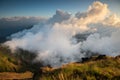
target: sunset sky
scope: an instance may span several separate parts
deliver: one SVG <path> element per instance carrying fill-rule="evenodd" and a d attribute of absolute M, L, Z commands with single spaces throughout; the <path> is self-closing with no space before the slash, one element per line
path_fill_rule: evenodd
<path fill-rule="evenodd" d="M 109 5 L 108 8 L 109 6 L 110 10 L 120 16 L 120 10 L 118 10 L 120 7 L 120 0 L 0 0 L 0 18 L 7 17 L 22 16 L 38 16 L 49 17 L 53 15 L 57 9 L 60 9 L 71 13 L 74 14 L 77 12 L 83 12 L 87 10 L 88 6 L 94 2 L 95 1 L 102 1 L 100 2 L 105 3 Z"/>

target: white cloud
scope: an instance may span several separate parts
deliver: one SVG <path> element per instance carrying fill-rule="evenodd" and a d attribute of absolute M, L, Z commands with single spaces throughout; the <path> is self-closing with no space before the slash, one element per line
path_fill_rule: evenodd
<path fill-rule="evenodd" d="M 49 64 L 52 66 L 60 66 L 60 65 L 65 63 L 72 62 L 76 61 L 81 60 L 82 57 L 86 57 L 87 55 L 87 53 L 86 52 L 88 51 L 95 53 L 104 54 L 108 55 L 115 56 L 120 54 L 120 48 L 119 50 L 120 41 L 119 34 L 120 32 L 119 27 L 114 27 L 113 24 L 109 24 L 112 22 L 116 25 L 117 23 L 117 26 L 120 26 L 118 23 L 119 23 L 119 20 L 116 15 L 116 17 L 113 22 L 109 13 L 110 12 L 107 6 L 107 4 L 104 4 L 100 2 L 96 1 L 90 6 L 89 7 L 87 11 L 83 13 L 78 13 L 77 12 L 76 17 L 71 16 L 69 13 L 59 10 L 56 11 L 56 14 L 45 23 L 33 26 L 31 29 L 22 31 L 12 35 L 11 37 L 12 39 L 4 44 L 9 46 L 11 50 L 15 51 L 18 47 L 19 48 L 30 51 L 34 52 L 39 56 L 34 60 L 40 61 L 44 61 L 42 62 L 46 65 Z M 77 39 L 74 36 L 78 34 L 83 34 L 81 37 L 88 33 L 90 33 L 89 34 L 86 40 L 77 43 Z M 81 50 L 87 51 L 85 52 L 83 54 Z M 92 54 L 93 53 L 89 54 L 92 55 Z"/>
<path fill-rule="evenodd" d="M 79 13 L 81 12 L 76 13 L 76 17 L 80 19 L 80 20 L 83 24 L 96 23 L 100 21 L 101 21 L 106 18 L 106 17 L 109 13 L 109 10 L 107 4 L 104 4 L 98 1 L 95 2 L 90 6 L 89 7 L 87 11 L 88 12 Z"/>
<path fill-rule="evenodd" d="M 63 11 L 59 9 L 57 11 L 56 9 L 56 13 L 57 14 L 53 15 L 54 16 L 50 18 L 48 22 L 49 23 L 60 23 L 64 21 L 64 20 L 68 20 L 71 16 L 72 15 L 67 12 Z"/>
<path fill-rule="evenodd" d="M 113 14 L 111 15 L 104 20 L 103 23 L 105 25 L 116 27 L 120 27 L 120 18 L 115 14 Z"/>

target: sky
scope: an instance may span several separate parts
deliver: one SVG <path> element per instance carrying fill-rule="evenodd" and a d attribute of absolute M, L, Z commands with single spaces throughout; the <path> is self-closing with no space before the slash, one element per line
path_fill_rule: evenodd
<path fill-rule="evenodd" d="M 120 6 L 119 3 L 120 5 L 120 0 L 0 0 L 0 18 L 7 17 L 22 16 L 38 16 L 49 17 L 53 15 L 57 9 L 60 9 L 71 13 L 74 14 L 77 12 L 83 12 L 87 10 L 88 6 L 94 2 L 95 1 L 100 1 L 109 5 L 110 11 L 111 9 L 113 13 L 114 12 L 120 16 L 120 10 L 118 10 Z"/>
<path fill-rule="evenodd" d="M 29 23 L 33 22 L 35 19 L 34 17 L 30 18 L 31 17 L 16 18 L 18 17 L 8 18 L 2 18 L 3 24 L 8 24 L 8 26 L 3 30 L 7 30 L 4 32 L 8 33 L 13 26 L 9 26 L 11 24 L 17 26 L 14 29 L 18 28 L 22 26 L 24 29 L 18 31 L 20 32 L 10 34 L 7 38 L 7 41 L 3 44 L 6 46 L 11 49 L 12 53 L 20 49 L 25 50 L 29 52 L 35 53 L 36 57 L 35 57 L 33 62 L 39 61 L 43 63 L 44 66 L 49 65 L 52 67 L 58 67 L 64 64 L 69 63 L 81 61 L 83 57 L 90 57 L 97 54 L 100 55 L 116 56 L 120 55 L 120 18 L 115 14 L 118 13 L 119 15 L 119 4 L 120 0 L 104 0 L 104 2 L 100 1 L 94 1 L 90 0 L 86 1 L 86 0 L 77 1 L 73 0 L 65 1 L 58 0 L 60 1 L 55 0 L 57 1 L 46 2 L 48 1 L 41 2 L 43 1 L 34 2 L 30 1 L 28 4 L 22 2 L 18 2 L 16 3 L 17 5 L 15 6 L 19 6 L 22 11 L 20 12 L 24 14 L 17 13 L 13 15 L 22 15 L 26 16 L 30 15 L 33 16 L 37 16 L 37 14 L 41 16 L 52 16 L 47 19 L 39 19 L 41 20 L 38 24 L 34 24 L 30 26 L 32 27 L 26 29 L 25 27 L 20 24 L 27 24 L 30 19 Z M 4 22 L 5 20 L 10 21 L 10 24 Z M 18 8 L 18 7 L 14 7 L 18 9 L 15 10 L 21 11 Z M 69 14 L 68 12 L 74 13 L 72 14 L 74 15 Z M 19 21 L 20 25 L 16 24 L 14 23 L 18 23 Z M 60 10 L 55 11 L 57 10 L 56 9 L 62 9 Z M 22 4 L 23 3 L 23 5 L 19 5 Z M 108 4 L 109 6 L 106 5 Z M 73 14 L 76 13 L 75 15 Z M 11 22 L 12 19 L 12 24 Z"/>

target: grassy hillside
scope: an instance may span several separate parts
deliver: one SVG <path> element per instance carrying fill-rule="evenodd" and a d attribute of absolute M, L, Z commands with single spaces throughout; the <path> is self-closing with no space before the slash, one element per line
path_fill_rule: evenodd
<path fill-rule="evenodd" d="M 34 58 L 36 56 L 32 54 L 27 51 L 19 50 L 16 54 L 12 54 L 8 48 L 0 46 L 0 79 L 13 79 L 31 78 L 33 77 L 33 80 L 119 80 L 120 78 L 120 56 L 115 57 L 111 57 L 103 55 L 99 56 L 94 56 L 90 58 L 83 58 L 83 61 L 81 62 L 71 63 L 64 65 L 59 68 L 53 68 L 45 67 L 39 68 L 42 66 L 41 63 L 31 63 Z M 27 73 L 23 73 L 23 72 L 27 72 L 25 71 L 30 71 Z M 14 77 L 15 76 L 20 76 L 18 77 Z M 4 76 L 5 74 L 6 76 L 6 77 Z M 19 73 L 17 73 L 18 71 Z M 21 71 L 22 73 L 20 73 Z M 10 77 L 11 75 L 12 77 Z M 4 72 L 6 73 L 3 73 Z"/>
<path fill-rule="evenodd" d="M 18 56 L 19 55 L 16 56 L 15 54 L 11 53 L 9 49 L 6 47 L 0 46 L 0 80 L 15 80 L 13 79 L 18 80 L 33 80 L 31 79 L 33 75 L 33 74 L 34 73 L 30 72 L 32 68 L 32 65 L 29 70 L 28 66 L 29 67 L 30 66 L 26 64 L 29 64 L 21 60 L 22 59 L 20 58 L 24 56 Z"/>
<path fill-rule="evenodd" d="M 86 60 L 85 62 L 81 63 L 70 63 L 66 65 L 64 65 L 60 68 L 54 69 L 56 68 L 50 68 L 46 67 L 42 68 L 42 72 L 41 72 L 35 76 L 35 79 L 38 80 L 119 80 L 120 78 L 120 56 L 113 58 L 114 57 L 99 56 L 97 57 L 91 57 L 91 58 Z"/>
<path fill-rule="evenodd" d="M 18 60 L 14 57 L 12 53 L 10 53 L 10 50 L 5 47 L 0 46 L 0 72 L 5 72 L 5 71 L 9 72 L 13 72 L 14 70 L 14 72 L 18 71 L 18 70 L 21 66 L 17 63 L 20 61 Z"/>
<path fill-rule="evenodd" d="M 4 47 L 0 45 L 0 72 L 23 72 L 28 71 L 35 72 L 36 71 L 42 66 L 41 63 L 35 63 L 31 62 L 33 61 L 33 59 L 37 56 L 35 55 L 34 54 L 24 50 L 19 50 L 15 53 L 11 53 L 11 52 L 8 48 L 4 46 Z"/>

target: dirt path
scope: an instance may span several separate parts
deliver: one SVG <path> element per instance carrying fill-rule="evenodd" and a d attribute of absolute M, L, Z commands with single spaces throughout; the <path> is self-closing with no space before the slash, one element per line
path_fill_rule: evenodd
<path fill-rule="evenodd" d="M 27 79 L 25 80 L 29 79 L 30 80 L 32 78 L 33 74 L 34 73 L 28 72 L 21 73 L 9 72 L 1 72 L 0 75 L 0 80 L 11 79 L 24 79 L 22 80 Z"/>

